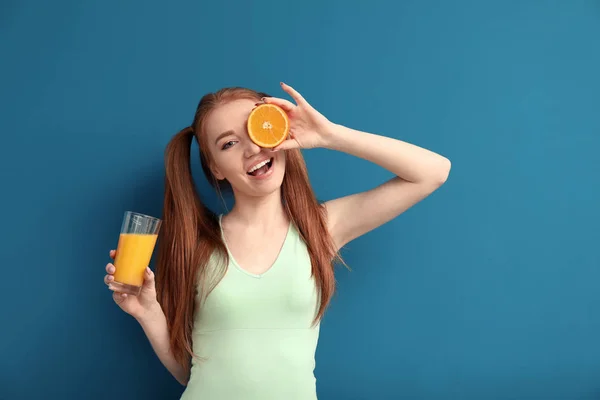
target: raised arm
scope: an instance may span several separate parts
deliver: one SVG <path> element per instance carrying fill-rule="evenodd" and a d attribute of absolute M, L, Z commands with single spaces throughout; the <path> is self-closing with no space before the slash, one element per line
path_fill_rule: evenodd
<path fill-rule="evenodd" d="M 297 148 L 313 148 L 320 147 L 344 152 L 372 162 L 392 172 L 396 177 L 368 191 L 353 194 L 326 202 L 329 229 L 334 240 L 339 247 L 393 219 L 440 187 L 446 180 L 449 174 L 451 163 L 447 158 L 426 149 L 393 138 L 355 130 L 331 122 L 316 110 L 294 89 L 287 84 L 281 83 L 282 89 L 293 98 L 296 104 L 284 99 L 269 97 L 262 100 L 281 106 L 290 117 L 290 137 L 273 150 L 276 151 Z"/>
<path fill-rule="evenodd" d="M 445 182 L 449 174 L 451 163 L 447 158 L 418 146 L 392 138 L 355 130 L 339 125 L 331 125 L 324 147 L 344 152 L 372 162 L 394 173 L 396 177 L 370 190 L 331 200 L 325 203 L 328 214 L 329 229 L 334 240 L 339 247 L 393 219 L 429 195 Z"/>

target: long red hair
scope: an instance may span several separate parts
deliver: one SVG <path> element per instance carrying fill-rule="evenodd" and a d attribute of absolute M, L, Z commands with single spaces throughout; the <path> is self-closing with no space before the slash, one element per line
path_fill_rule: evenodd
<path fill-rule="evenodd" d="M 222 268 L 214 279 L 208 279 L 209 258 L 216 251 L 228 261 L 225 245 L 221 237 L 218 216 L 204 205 L 195 186 L 192 176 L 190 158 L 192 139 L 196 138 L 198 144 L 202 169 L 208 181 L 219 191 L 224 183 L 215 179 L 209 167 L 211 161 L 206 142 L 205 125 L 206 118 L 215 108 L 232 100 L 247 99 L 258 101 L 267 94 L 244 88 L 234 87 L 207 94 L 199 102 L 192 124 L 174 135 L 165 150 L 165 166 L 166 170 L 164 204 L 157 258 L 156 286 L 158 299 L 165 314 L 170 335 L 171 350 L 176 360 L 183 366 L 187 366 L 193 353 L 192 334 L 197 295 L 204 300 L 226 271 Z M 300 235 L 307 245 L 312 265 L 312 272 L 319 295 L 319 306 L 314 323 L 321 319 L 335 290 L 333 263 L 336 259 L 343 262 L 336 249 L 327 229 L 325 209 L 317 200 L 310 183 L 304 159 L 298 148 L 286 152 L 286 169 L 282 184 L 282 199 L 287 215 L 299 230 Z"/>

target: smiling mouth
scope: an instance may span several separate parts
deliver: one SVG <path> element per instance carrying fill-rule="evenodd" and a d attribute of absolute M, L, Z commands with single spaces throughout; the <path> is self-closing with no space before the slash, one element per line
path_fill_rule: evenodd
<path fill-rule="evenodd" d="M 259 176 L 264 174 L 267 173 L 272 166 L 273 160 L 273 158 L 270 158 L 267 162 L 263 164 L 258 168 L 256 168 L 246 173 L 249 175 L 252 176 Z"/>

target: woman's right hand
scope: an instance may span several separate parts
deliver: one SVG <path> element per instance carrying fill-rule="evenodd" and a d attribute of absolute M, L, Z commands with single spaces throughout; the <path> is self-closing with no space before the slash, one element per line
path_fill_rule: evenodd
<path fill-rule="evenodd" d="M 104 282 L 113 293 L 112 297 L 115 302 L 122 310 L 139 320 L 153 311 L 160 307 L 157 300 L 157 296 L 155 286 L 154 273 L 147 267 L 144 274 L 144 281 L 139 295 L 137 296 L 119 292 L 110 284 L 114 281 L 114 275 L 116 268 L 113 263 L 107 263 L 106 268 L 107 275 L 104 278 Z M 116 253 L 115 249 L 109 252 L 110 257 L 114 260 Z"/>

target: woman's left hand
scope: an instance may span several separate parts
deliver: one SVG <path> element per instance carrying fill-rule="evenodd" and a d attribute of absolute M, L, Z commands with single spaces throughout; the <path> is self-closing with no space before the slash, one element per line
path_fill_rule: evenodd
<path fill-rule="evenodd" d="M 286 113 L 289 118 L 290 127 L 289 132 L 289 138 L 271 150 L 275 151 L 299 148 L 310 148 L 325 147 L 328 141 L 332 131 L 332 123 L 315 109 L 294 89 L 288 85 L 282 82 L 281 88 L 293 98 L 296 104 L 284 99 L 272 97 L 267 97 L 263 98 L 264 102 L 280 106 Z"/>

